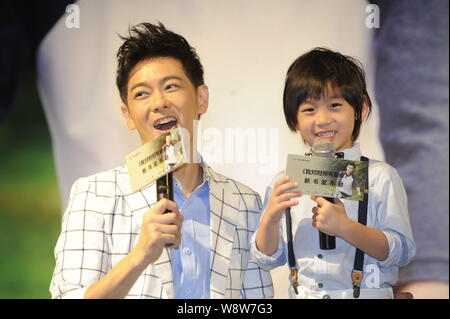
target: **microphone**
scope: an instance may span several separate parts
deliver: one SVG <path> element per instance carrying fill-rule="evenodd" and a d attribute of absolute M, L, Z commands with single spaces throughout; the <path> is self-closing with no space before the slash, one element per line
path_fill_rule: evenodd
<path fill-rule="evenodd" d="M 331 141 L 325 140 L 319 140 L 314 143 L 311 148 L 311 155 L 324 158 L 335 158 L 335 149 L 334 145 Z M 336 244 L 335 237 L 331 236 L 319 231 L 319 242 L 321 250 L 331 250 L 336 248 Z M 323 197 L 331 203 L 335 202 L 333 198 L 327 197 Z"/>
<path fill-rule="evenodd" d="M 157 201 L 158 201 L 164 198 L 168 199 L 172 201 L 174 200 L 173 187 L 173 176 L 171 171 L 163 176 L 157 179 L 156 183 L 157 195 Z M 168 248 L 173 246 L 173 244 L 167 244 L 164 246 Z M 169 213 L 170 211 L 166 209 L 167 210 L 163 213 Z"/>

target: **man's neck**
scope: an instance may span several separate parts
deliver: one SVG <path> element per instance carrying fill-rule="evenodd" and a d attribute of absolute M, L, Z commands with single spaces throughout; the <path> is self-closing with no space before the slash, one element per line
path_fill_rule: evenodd
<path fill-rule="evenodd" d="M 181 167 L 173 172 L 174 177 L 178 180 L 182 187 L 182 191 L 185 197 L 188 197 L 198 186 L 202 184 L 203 180 L 203 169 L 199 164 L 195 163 L 187 163 Z"/>

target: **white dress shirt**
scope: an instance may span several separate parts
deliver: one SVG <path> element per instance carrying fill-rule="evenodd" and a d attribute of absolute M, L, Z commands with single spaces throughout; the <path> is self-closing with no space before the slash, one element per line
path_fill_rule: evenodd
<path fill-rule="evenodd" d="M 389 246 L 389 254 L 386 260 L 381 261 L 364 254 L 364 276 L 361 285 L 361 298 L 392 298 L 392 291 L 391 286 L 397 281 L 399 267 L 408 264 L 415 255 L 415 247 L 408 213 L 406 192 L 396 170 L 386 163 L 374 160 L 369 160 L 369 190 L 367 226 L 373 228 L 381 230 L 386 236 Z M 299 292 L 297 296 L 290 287 L 289 295 L 294 298 L 352 298 L 352 286 L 351 273 L 354 265 L 355 247 L 336 236 L 336 250 L 319 250 L 319 231 L 312 226 L 312 208 L 317 205 L 307 194 L 299 198 L 299 204 L 291 208 L 293 243 L 296 260 L 296 265 L 299 272 Z M 270 257 L 257 250 L 255 240 L 256 232 L 252 239 L 252 258 L 262 267 L 268 270 L 286 263 L 287 259 L 287 251 L 285 217 L 281 222 L 281 239 L 278 246 L 278 250 Z M 356 221 L 358 220 L 358 201 L 342 200 L 348 217 Z M 344 150 L 344 158 L 350 160 L 360 160 L 360 151 L 359 144 L 355 143 L 352 148 Z M 266 206 L 275 181 L 286 174 L 282 172 L 275 177 L 271 186 L 267 188 L 264 205 Z"/>

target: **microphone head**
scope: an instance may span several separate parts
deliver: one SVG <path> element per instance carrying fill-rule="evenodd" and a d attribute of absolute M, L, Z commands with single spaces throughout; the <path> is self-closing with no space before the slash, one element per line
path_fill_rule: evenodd
<path fill-rule="evenodd" d="M 330 141 L 326 140 L 318 140 L 312 145 L 311 149 L 311 153 L 314 157 L 315 156 L 330 158 L 334 158 L 335 156 L 335 148 L 334 144 Z"/>

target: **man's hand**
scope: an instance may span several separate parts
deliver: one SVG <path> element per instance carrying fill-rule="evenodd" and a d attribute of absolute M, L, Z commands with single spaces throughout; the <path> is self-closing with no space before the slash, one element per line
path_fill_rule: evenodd
<path fill-rule="evenodd" d="M 144 261 L 147 265 L 152 263 L 158 259 L 161 254 L 163 249 L 166 244 L 172 244 L 176 247 L 179 246 L 181 239 L 181 229 L 183 220 L 183 216 L 179 211 L 176 203 L 167 199 L 161 199 L 144 214 L 138 243 L 133 250 L 142 257 Z M 163 213 L 167 210 L 171 211 L 168 213 Z"/>

